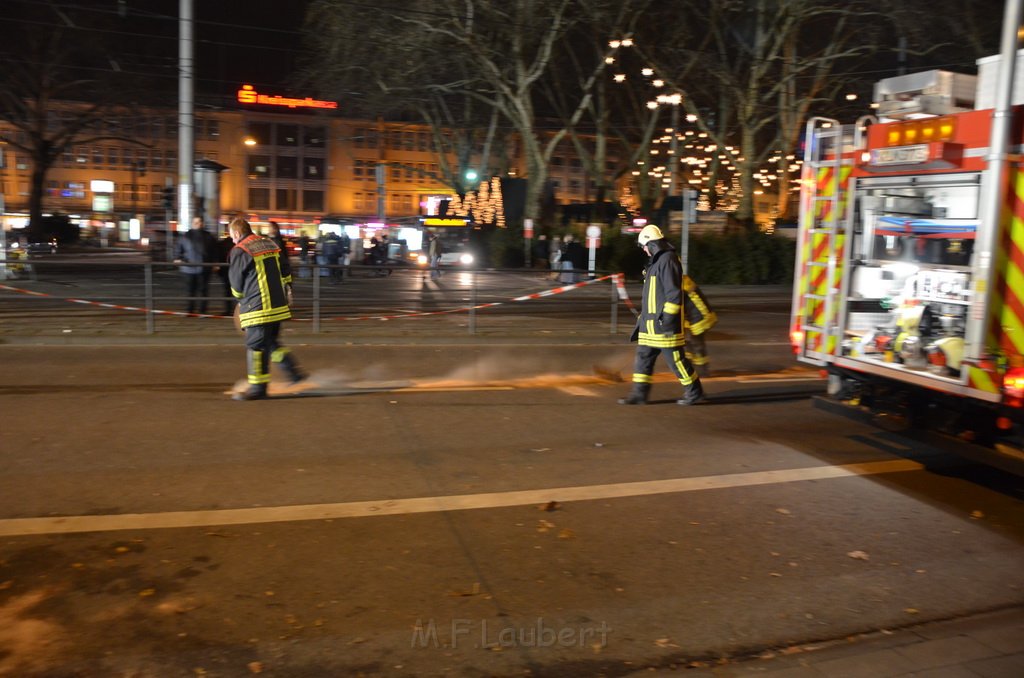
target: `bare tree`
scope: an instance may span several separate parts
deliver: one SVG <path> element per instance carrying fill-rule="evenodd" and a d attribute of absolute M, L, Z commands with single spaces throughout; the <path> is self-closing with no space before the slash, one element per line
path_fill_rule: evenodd
<path fill-rule="evenodd" d="M 641 75 L 642 67 L 636 63 L 628 42 L 614 57 L 608 57 L 609 43 L 626 35 L 633 35 L 636 21 L 642 21 L 648 2 L 637 2 L 627 17 L 620 17 L 608 7 L 592 6 L 586 21 L 580 23 L 555 55 L 557 60 L 542 86 L 549 106 L 566 130 L 576 156 L 580 161 L 588 184 L 594 187 L 594 200 L 599 203 L 616 198 L 616 184 L 624 175 L 631 178 L 641 213 L 650 216 L 661 187 L 651 180 L 646 160 L 655 131 L 664 118 L 663 111 L 647 107 L 651 94 Z M 590 77 L 594 60 L 613 58 L 603 77 L 596 80 L 591 88 L 591 95 L 584 102 L 582 115 L 577 114 L 579 95 Z"/>
<path fill-rule="evenodd" d="M 0 117 L 7 125 L 0 135 L 0 142 L 28 157 L 31 164 L 29 207 L 29 232 L 35 235 L 41 227 L 44 189 L 48 172 L 67 149 L 101 140 L 114 139 L 137 143 L 134 139 L 118 134 L 114 120 L 125 117 L 126 101 L 132 98 L 131 79 L 119 78 L 116 86 L 112 82 L 121 67 L 107 51 L 103 33 L 81 24 L 79 19 L 48 3 L 32 7 L 31 20 L 24 21 L 22 30 L 11 36 L 0 47 L 6 65 L 0 71 Z"/>
<path fill-rule="evenodd" d="M 342 0 L 315 0 L 307 14 L 308 55 L 303 71 L 303 79 L 318 86 L 326 94 L 345 101 L 349 114 L 371 119 L 381 117 L 395 121 L 408 120 L 430 126 L 439 168 L 437 179 L 461 194 L 467 189 L 466 172 L 472 168 L 484 173 L 501 162 L 492 158 L 493 149 L 500 149 L 503 141 L 494 109 L 465 92 L 480 87 L 474 65 L 461 56 L 453 43 L 439 35 L 423 32 L 413 17 L 429 22 L 440 16 L 432 8 L 432 3 L 382 4 L 373 11 Z M 481 166 L 474 168 L 474 157 Z"/>
<path fill-rule="evenodd" d="M 755 175 L 770 157 L 785 159 L 797 144 L 800 127 L 810 109 L 826 100 L 845 82 L 843 68 L 856 58 L 874 51 L 872 40 L 866 38 L 871 4 L 853 1 L 840 5 L 824 0 L 746 0 L 688 5 L 686 15 L 674 24 L 680 32 L 672 43 L 683 46 L 674 50 L 646 49 L 645 53 L 684 96 L 686 108 L 713 141 L 718 154 L 724 154 L 738 170 L 740 190 L 736 219 L 753 224 L 753 197 L 757 183 Z M 700 62 L 704 81 L 695 82 L 690 69 L 695 58 Z M 716 118 L 709 122 L 705 111 L 717 110 Z M 789 176 L 783 166 L 778 176 Z"/>
<path fill-rule="evenodd" d="M 620 24 L 628 18 L 635 0 L 615 2 L 608 0 L 419 0 L 403 3 L 401 8 L 378 7 L 372 17 L 354 18 L 354 23 L 337 22 L 336 41 L 339 35 L 358 36 L 358 40 L 349 39 L 346 45 L 326 45 L 331 61 L 341 60 L 340 67 L 351 75 L 361 71 L 380 93 L 389 93 L 413 107 L 419 97 L 418 110 L 430 121 L 440 123 L 452 120 L 452 113 L 468 111 L 486 112 L 482 126 L 464 125 L 460 128 L 482 130 L 480 153 L 486 153 L 487 140 L 500 138 L 503 125 L 492 126 L 490 114 L 496 111 L 519 145 L 528 182 L 524 218 L 537 218 L 551 154 L 582 115 L 606 66 L 604 56 L 614 50 L 610 47 L 598 58 L 591 58 L 588 73 L 573 96 L 575 103 L 567 121 L 556 130 L 537 126 L 541 87 L 550 72 L 555 55 L 572 28 L 598 8 L 614 8 Z M 384 59 L 383 65 L 361 57 L 362 47 L 351 43 L 368 42 L 364 29 L 371 22 L 375 31 L 389 34 L 388 50 L 378 50 L 375 60 Z M 327 15 L 352 16 L 342 1 L 322 0 L 315 5 L 321 33 L 331 23 Z M 416 72 L 424 76 L 418 82 L 412 77 Z M 438 66 L 430 72 L 423 64 Z M 616 33 L 610 22 L 609 37 Z"/>

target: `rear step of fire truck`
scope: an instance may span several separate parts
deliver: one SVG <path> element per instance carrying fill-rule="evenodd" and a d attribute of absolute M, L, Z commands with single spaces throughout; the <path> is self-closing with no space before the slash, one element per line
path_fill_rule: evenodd
<path fill-rule="evenodd" d="M 921 443 L 941 452 L 988 465 L 1024 478 L 1024 450 L 1020 445 L 1007 441 L 1000 441 L 989 444 L 978 443 L 969 432 L 953 435 L 926 427 L 913 425 L 901 412 L 875 409 L 825 396 L 813 396 L 813 404 L 818 409 L 887 431 L 897 439 L 903 439 L 907 445 L 907 454 L 919 454 L 926 452 L 913 443 Z"/>

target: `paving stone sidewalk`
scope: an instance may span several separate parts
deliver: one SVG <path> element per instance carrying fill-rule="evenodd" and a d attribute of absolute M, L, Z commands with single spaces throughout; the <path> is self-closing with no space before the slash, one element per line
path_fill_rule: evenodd
<path fill-rule="evenodd" d="M 801 645 L 764 654 L 746 661 L 725 663 L 715 666 L 681 666 L 677 668 L 638 671 L 632 677 L 684 674 L 689 677 L 742 678 L 753 676 L 773 678 L 1021 678 L 1024 674 L 1024 608 L 1012 608 L 954 620 L 934 622 L 899 630 L 864 634 L 833 642 Z"/>

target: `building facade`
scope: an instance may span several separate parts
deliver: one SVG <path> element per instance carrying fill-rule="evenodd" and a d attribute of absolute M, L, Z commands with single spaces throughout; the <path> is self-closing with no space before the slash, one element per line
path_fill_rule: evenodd
<path fill-rule="evenodd" d="M 218 168 L 214 201 L 203 200 L 202 180 L 194 182 L 199 195 L 191 214 L 202 214 L 209 228 L 223 231 L 228 219 L 239 213 L 257 225 L 277 220 L 288 235 L 315 235 L 321 218 L 329 214 L 355 223 L 401 221 L 432 213 L 439 201 L 455 195 L 437 153 L 431 128 L 413 123 L 348 119 L 337 113 L 337 103 L 261 95 L 247 85 L 239 89 L 233 105 L 216 107 L 197 105 L 194 117 L 194 162 Z M 46 175 L 43 200 L 43 214 L 64 214 L 90 234 L 116 243 L 144 239 L 147 231 L 166 229 L 167 220 L 178 231 L 188 227 L 177 223 L 177 206 L 167 204 L 178 183 L 178 111 L 167 109 L 136 110 L 106 123 L 107 127 L 93 135 L 100 140 L 67 148 Z M 27 225 L 32 164 L 29 156 L 7 147 L 2 172 L 3 226 L 15 232 Z M 582 166 L 567 145 L 552 157 L 549 182 L 559 203 L 584 202 L 594 197 Z M 514 177 L 521 164 L 516 158 L 503 158 L 503 170 Z M 446 158 L 448 168 L 458 168 L 455 158 Z"/>

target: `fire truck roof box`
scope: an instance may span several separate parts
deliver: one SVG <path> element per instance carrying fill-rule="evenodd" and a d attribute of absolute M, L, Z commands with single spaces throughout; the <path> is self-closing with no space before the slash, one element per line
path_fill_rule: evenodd
<path fill-rule="evenodd" d="M 876 84 L 874 90 L 874 100 L 877 105 L 877 114 L 881 120 L 901 119 L 950 114 L 973 109 L 976 90 L 976 76 L 937 70 L 932 70 L 883 79 Z"/>
<path fill-rule="evenodd" d="M 978 70 L 978 78 L 976 100 L 978 109 L 995 108 L 995 102 L 1000 56 L 999 54 L 981 58 L 977 60 Z M 1024 104 L 1024 50 L 1018 50 L 1015 67 L 1012 100 L 1011 105 Z"/>

